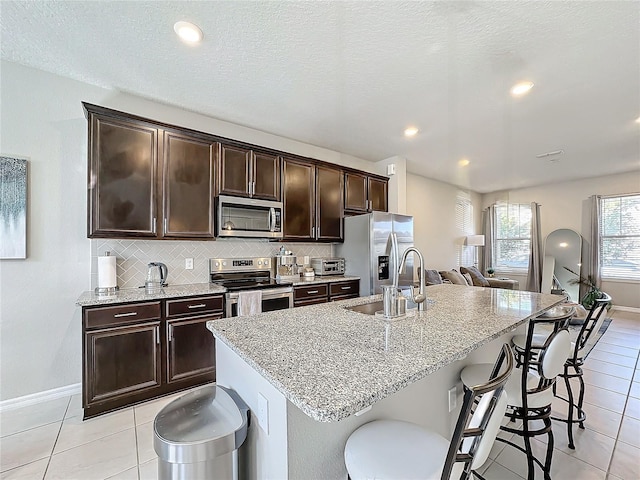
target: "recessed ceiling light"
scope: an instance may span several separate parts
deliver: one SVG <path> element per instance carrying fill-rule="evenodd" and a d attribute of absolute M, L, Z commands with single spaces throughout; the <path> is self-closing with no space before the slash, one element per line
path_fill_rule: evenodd
<path fill-rule="evenodd" d="M 467 158 L 463 158 L 458 161 L 458 165 L 462 167 L 468 166 L 470 163 L 470 162 Z"/>
<path fill-rule="evenodd" d="M 640 117 L 638 117 L 635 121 L 635 122 L 640 124 Z"/>
<path fill-rule="evenodd" d="M 563 242 L 559 243 L 559 245 L 561 248 L 565 248 L 568 247 L 568 243 L 566 242 Z"/>
<path fill-rule="evenodd" d="M 527 82 L 521 82 L 515 85 L 511 88 L 511 94 L 515 96 L 521 96 L 527 93 L 533 88 L 534 84 L 529 81 L 525 81 Z"/>
<path fill-rule="evenodd" d="M 419 131 L 418 128 L 414 127 L 409 127 L 405 129 L 404 134 L 406 137 L 410 137 L 415 136 L 418 132 Z"/>
<path fill-rule="evenodd" d="M 179 37 L 184 41 L 190 44 L 194 44 L 198 43 L 202 40 L 203 36 L 203 32 L 199 27 L 192 23 L 184 21 L 179 21 L 174 24 L 174 30 Z"/>

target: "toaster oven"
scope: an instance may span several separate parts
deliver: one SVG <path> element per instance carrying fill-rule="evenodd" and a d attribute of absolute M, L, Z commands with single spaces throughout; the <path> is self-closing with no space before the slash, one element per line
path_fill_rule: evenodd
<path fill-rule="evenodd" d="M 313 268 L 315 275 L 344 275 L 345 271 L 345 262 L 344 258 L 311 258 L 311 267 Z"/>

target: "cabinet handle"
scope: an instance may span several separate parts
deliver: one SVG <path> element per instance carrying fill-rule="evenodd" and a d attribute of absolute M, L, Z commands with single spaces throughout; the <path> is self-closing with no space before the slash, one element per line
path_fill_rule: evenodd
<path fill-rule="evenodd" d="M 156 234 L 156 229 L 157 217 L 155 217 L 153 218 L 152 227 L 152 233 L 155 234 Z"/>
<path fill-rule="evenodd" d="M 137 314 L 137 312 L 127 312 L 129 313 L 114 314 L 114 318 L 119 318 L 123 317 L 136 316 Z"/>
<path fill-rule="evenodd" d="M 315 237 L 315 226 L 312 226 L 311 229 L 311 237 Z"/>
<path fill-rule="evenodd" d="M 169 341 L 171 341 L 173 340 L 173 327 L 170 323 L 169 327 L 168 338 Z"/>
<path fill-rule="evenodd" d="M 160 342 L 160 326 L 157 326 L 155 330 L 156 330 L 156 342 L 159 346 Z"/>
<path fill-rule="evenodd" d="M 344 290 L 349 290 L 352 288 L 349 286 L 342 286 L 341 289 Z"/>
<path fill-rule="evenodd" d="M 198 304 L 196 305 L 188 305 L 188 308 L 191 309 L 201 308 L 206 307 L 206 304 Z"/>
<path fill-rule="evenodd" d="M 168 233 L 167 230 L 167 218 L 164 218 L 163 223 L 163 232 L 164 234 Z"/>
<path fill-rule="evenodd" d="M 317 290 L 310 290 L 306 292 L 308 293 L 306 294 L 316 294 L 320 292 Z"/>
<path fill-rule="evenodd" d="M 255 195 L 256 183 L 254 180 L 252 183 L 252 195 Z"/>

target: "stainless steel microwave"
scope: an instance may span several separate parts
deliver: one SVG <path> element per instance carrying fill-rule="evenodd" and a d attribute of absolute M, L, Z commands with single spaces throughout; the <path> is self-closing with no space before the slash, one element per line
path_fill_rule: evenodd
<path fill-rule="evenodd" d="M 217 237 L 224 237 L 282 238 L 282 212 L 283 204 L 279 202 L 269 201 L 238 197 L 219 195 L 217 199 Z"/>

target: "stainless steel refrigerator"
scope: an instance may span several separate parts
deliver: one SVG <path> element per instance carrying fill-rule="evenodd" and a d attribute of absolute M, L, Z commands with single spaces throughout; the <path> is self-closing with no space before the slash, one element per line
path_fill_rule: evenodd
<path fill-rule="evenodd" d="M 398 264 L 405 250 L 413 245 L 413 217 L 411 216 L 381 212 L 372 213 L 345 218 L 344 243 L 336 245 L 336 256 L 345 258 L 345 274 L 350 275 L 356 275 L 360 277 L 360 295 L 363 296 L 382 293 L 381 285 L 392 285 L 394 272 L 398 271 Z M 413 284 L 413 254 L 409 254 L 405 268 L 399 277 L 398 285 L 407 286 Z M 397 237 L 397 244 L 392 239 L 392 233 Z"/>

